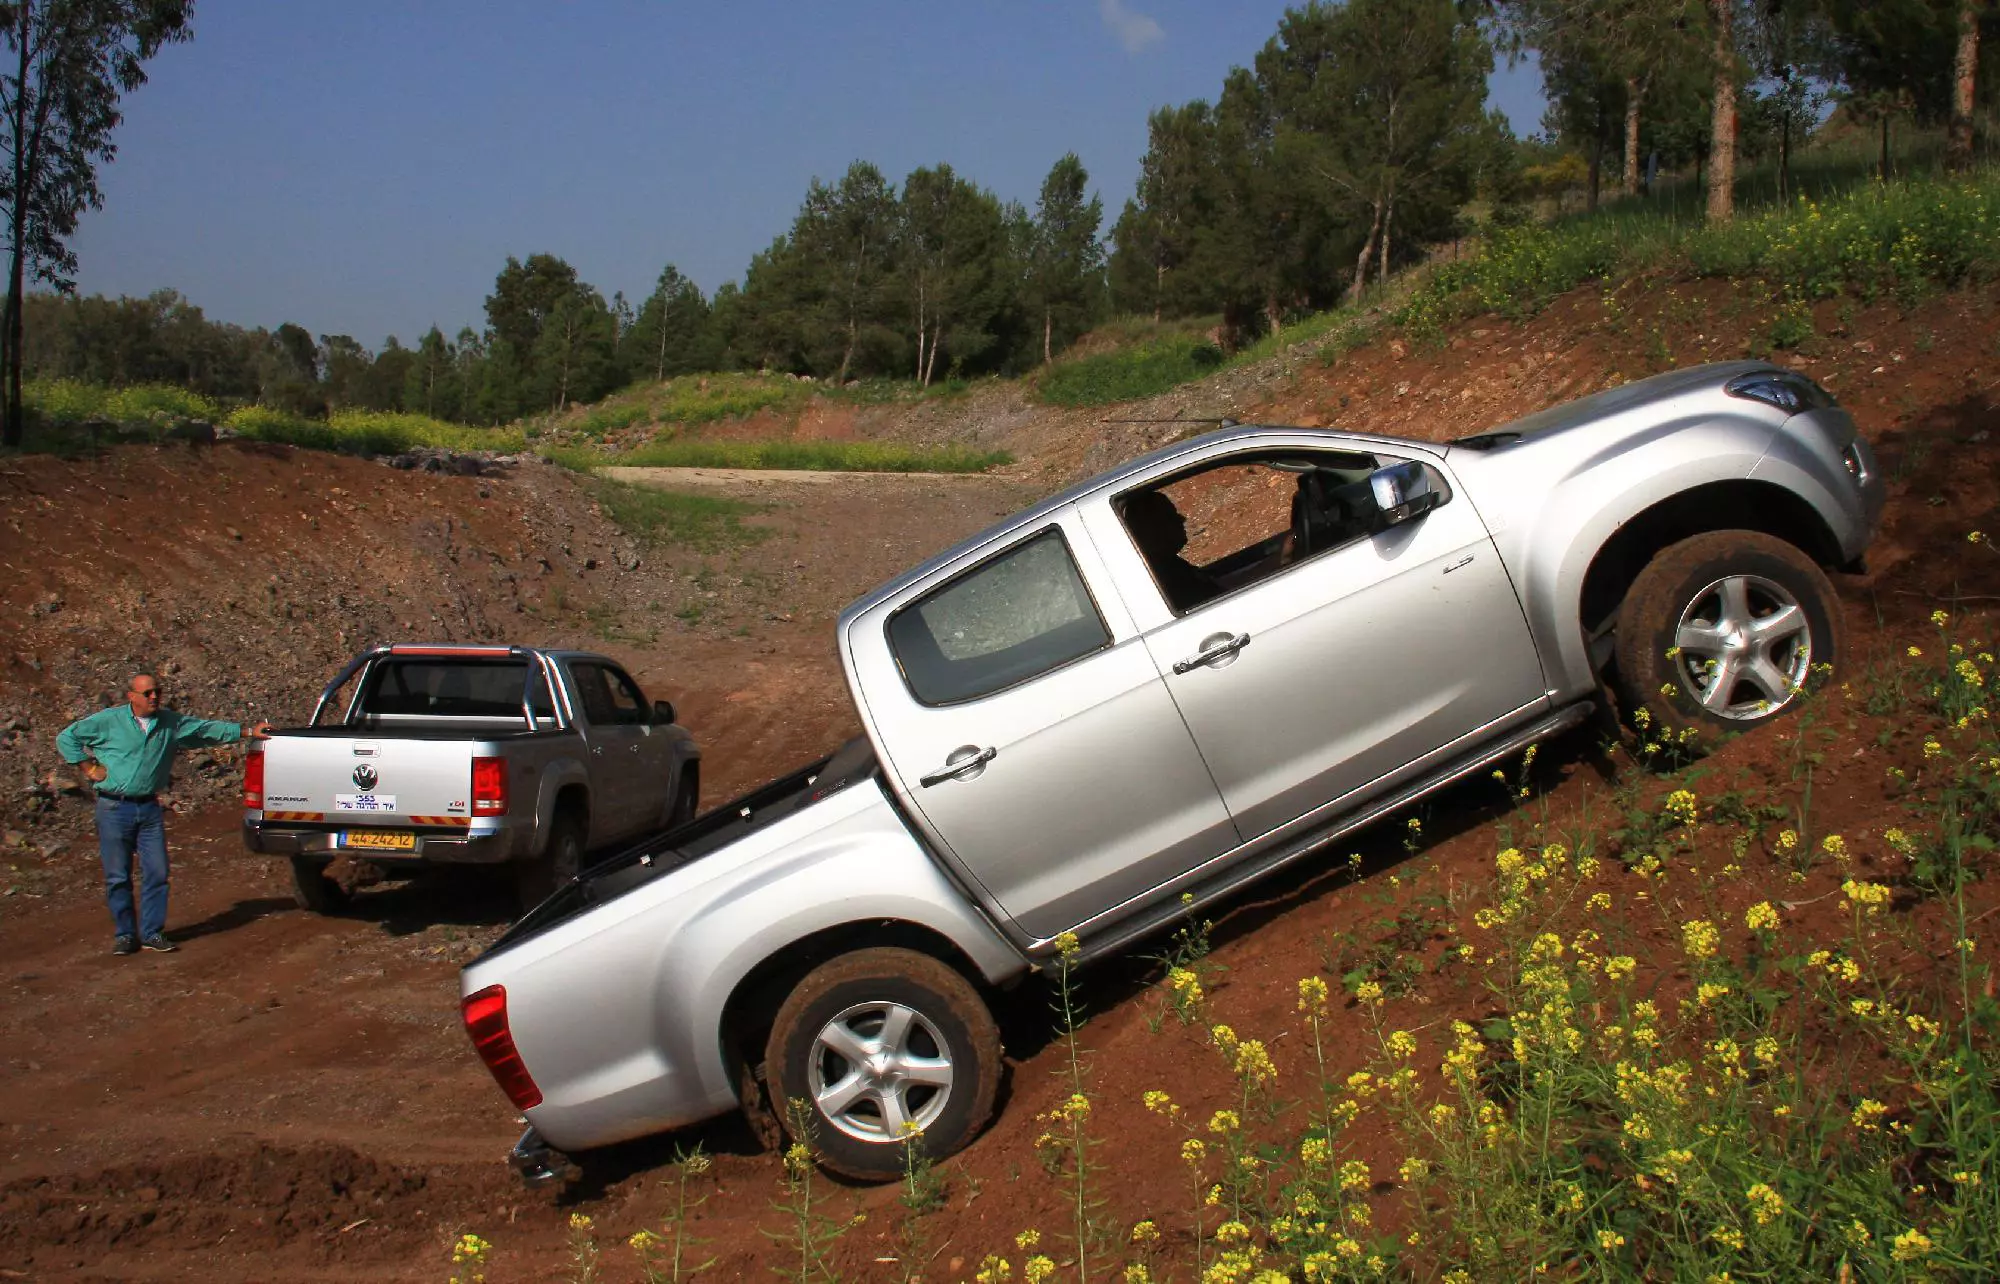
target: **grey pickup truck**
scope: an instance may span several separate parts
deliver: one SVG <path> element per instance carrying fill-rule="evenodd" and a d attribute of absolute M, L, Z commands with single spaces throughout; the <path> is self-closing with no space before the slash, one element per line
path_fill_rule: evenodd
<path fill-rule="evenodd" d="M 1843 615 L 1827 571 L 1856 566 L 1877 524 L 1884 484 L 1850 417 L 1812 380 L 1759 362 L 1664 373 L 1447 444 L 1289 427 L 1235 426 L 1162 449 L 1044 501 L 876 590 L 840 615 L 836 644 L 865 737 L 827 758 L 595 867 L 537 908 L 462 972 L 462 1014 L 476 1049 L 529 1126 L 513 1162 L 533 1182 L 573 1173 L 572 1152 L 767 1103 L 804 1099 L 823 1164 L 861 1179 L 895 1176 L 908 1127 L 937 1155 L 965 1145 L 990 1117 L 1003 1065 L 991 997 L 1072 941 L 1085 960 L 1119 950 L 1263 874 L 1584 719 L 1609 691 L 1671 729 L 1720 734 L 1785 716 L 1811 672 L 1840 660 Z"/>
<path fill-rule="evenodd" d="M 698 804 L 700 751 L 667 701 L 649 702 L 624 669 L 602 655 L 514 646 L 396 644 L 374 647 L 353 659 L 323 691 L 306 726 L 278 731 L 253 745 L 245 760 L 242 835 L 249 852 L 289 857 L 297 902 L 319 913 L 338 911 L 349 901 L 345 887 L 326 872 L 331 861 L 343 857 L 403 870 L 427 863 L 485 863 L 510 868 L 525 908 L 576 876 L 588 851 L 622 844 L 693 818 Z"/>

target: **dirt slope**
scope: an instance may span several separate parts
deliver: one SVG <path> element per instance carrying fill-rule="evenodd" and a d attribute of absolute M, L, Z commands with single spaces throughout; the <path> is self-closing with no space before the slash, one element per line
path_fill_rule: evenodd
<path fill-rule="evenodd" d="M 0 467 L 0 801 L 13 842 L 0 855 L 0 1182 L 0 1279 L 442 1279 L 453 1235 L 471 1229 L 495 1243 L 490 1280 L 546 1279 L 567 1270 L 571 1212 L 593 1217 L 608 1280 L 639 1278 L 622 1238 L 664 1215 L 659 1175 L 677 1143 L 701 1142 L 718 1157 L 693 1224 L 715 1279 L 765 1274 L 783 1226 L 775 1166 L 733 1122 L 592 1158 L 590 1181 L 560 1202 L 520 1190 L 498 1161 L 515 1132 L 504 1102 L 466 1051 L 454 1014 L 456 968 L 502 925 L 506 903 L 476 879 L 370 889 L 353 917 L 322 921 L 292 910 L 274 869 L 237 851 L 227 761 L 192 766 L 176 787 L 194 810 L 174 821 L 176 956 L 111 959 L 78 799 L 48 788 L 53 732 L 143 662 L 160 667 L 183 709 L 298 718 L 328 671 L 360 643 L 381 637 L 502 638 L 606 648 L 680 706 L 710 752 L 710 799 L 781 770 L 847 730 L 827 626 L 844 600 L 1083 469 L 1155 443 L 1160 430 L 1017 406 L 988 421 L 983 440 L 1024 455 L 1012 481 L 900 483 L 891 505 L 863 478 L 771 494 L 748 484 L 773 535 L 751 547 L 705 555 L 628 546 L 566 474 L 524 463 L 492 477 L 413 476 L 359 461 L 252 447 L 123 449 L 92 461 L 10 460 Z M 2000 445 L 1991 440 L 1996 293 L 1978 290 L 1912 308 L 1824 309 L 1819 339 L 1798 360 L 1842 395 L 1882 450 L 1893 498 L 1869 575 L 1842 582 L 1858 667 L 1919 635 L 1934 605 L 2000 597 L 2000 562 L 1964 534 L 2000 527 Z M 1478 322 L 1439 350 L 1373 349 L 1174 395 L 1192 413 L 1218 399 L 1270 420 L 1334 422 L 1434 439 L 1461 434 L 1663 364 L 1742 354 L 1762 323 L 1756 307 L 1723 290 L 1633 297 L 1613 313 L 1584 291 L 1525 323 Z M 1218 1000 L 1245 1029 L 1283 1029 L 1297 976 L 1343 969 L 1387 935 L 1434 954 L 1455 940 L 1456 922 L 1404 883 L 1461 888 L 1489 867 L 1502 812 L 1489 793 L 1468 787 L 1429 810 L 1420 857 L 1405 862 L 1395 833 L 1361 845 L 1373 876 L 1352 889 L 1322 866 L 1234 904 L 1217 927 Z M 965 1156 L 946 1165 L 946 1209 L 922 1220 L 923 1251 L 901 1245 L 895 1190 L 821 1190 L 834 1217 L 864 1216 L 835 1250 L 845 1277 L 963 1279 L 1025 1227 L 1061 1225 L 1063 1193 L 1043 1175 L 1033 1144 L 1062 1088 L 1039 994 L 1007 1013 L 1011 1075 L 1001 1119 Z M 1099 1160 L 1110 1221 L 1171 1216 L 1186 1200 L 1171 1143 L 1136 1104 L 1141 1088 L 1186 1082 L 1213 1054 L 1173 1020 L 1138 965 L 1113 965 L 1088 980 L 1086 1040 L 1101 1099 Z M 1832 765 L 1822 786 L 1840 826 L 1884 825 L 1883 769 L 1917 754 L 1888 724 L 1857 717 L 1844 736 L 1883 749 Z M 1561 824 L 1602 803 L 1607 768 L 1582 734 L 1549 749 L 1534 789 Z M 1718 778 L 1751 786 L 1780 775 L 1783 732 L 1731 744 L 1709 765 Z M 1411 1025 L 1453 993 L 1407 999 Z M 1212 1074 L 1188 1104 L 1219 1105 L 1222 1081 Z M 1301 1048 L 1279 1041 L 1273 1053 L 1296 1076 Z"/>

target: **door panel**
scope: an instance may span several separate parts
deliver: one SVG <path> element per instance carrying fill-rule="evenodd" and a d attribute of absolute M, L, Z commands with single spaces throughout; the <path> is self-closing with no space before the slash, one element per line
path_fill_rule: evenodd
<path fill-rule="evenodd" d="M 947 573 L 854 619 L 850 650 L 877 739 L 903 795 L 929 836 L 1005 917 L 1032 938 L 1049 938 L 1236 845 L 1235 829 L 1151 658 L 1120 608 L 1103 609 L 1086 580 L 1102 584 L 1103 567 L 1077 529 L 1074 507 L 957 575 Z M 977 693 L 946 704 L 960 688 Z"/>
<path fill-rule="evenodd" d="M 643 747 L 647 729 L 637 721 L 645 712 L 629 679 L 599 663 L 579 662 L 569 665 L 573 685 L 581 704 L 591 783 L 592 810 L 589 843 L 593 848 L 627 838 L 650 819 L 649 806 L 655 794 L 643 777 L 646 765 Z"/>
<path fill-rule="evenodd" d="M 1153 629 L 1145 639 L 1242 835 L 1252 840 L 1334 798 L 1359 789 L 1479 726 L 1530 703 L 1546 688 L 1513 588 L 1472 506 L 1457 500 L 1401 525 L 1340 546 L 1223 596 Z M 1211 647 L 1221 652 L 1212 662 L 1200 658 Z"/>

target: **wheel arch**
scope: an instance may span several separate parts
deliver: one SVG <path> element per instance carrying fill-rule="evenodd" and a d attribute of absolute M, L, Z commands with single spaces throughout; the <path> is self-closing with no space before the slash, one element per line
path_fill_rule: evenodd
<path fill-rule="evenodd" d="M 732 1074 L 740 1067 L 758 1065 L 779 1007 L 799 982 L 815 968 L 843 954 L 866 948 L 899 947 L 934 958 L 957 971 L 985 998 L 996 992 L 972 958 L 946 935 L 932 927 L 902 919 L 871 919 L 852 921 L 824 928 L 789 944 L 758 962 L 737 982 L 723 1006 L 719 1018 L 719 1042 Z"/>
<path fill-rule="evenodd" d="M 1824 569 L 1842 562 L 1841 547 L 1831 528 L 1810 502 L 1785 487 L 1768 482 L 1740 479 L 1706 483 L 1674 494 L 1640 511 L 1616 530 L 1593 555 L 1580 586 L 1577 617 L 1587 639 L 1605 634 L 1641 570 L 1661 551 L 1684 539 L 1716 530 L 1754 530 L 1794 545 Z M 1600 671 L 1610 652 L 1606 647 L 1595 662 Z"/>

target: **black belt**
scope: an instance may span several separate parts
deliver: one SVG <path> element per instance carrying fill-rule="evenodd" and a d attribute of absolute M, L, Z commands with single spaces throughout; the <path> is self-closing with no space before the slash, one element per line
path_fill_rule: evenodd
<path fill-rule="evenodd" d="M 141 795 L 131 794 L 123 794 L 108 790 L 100 789 L 96 791 L 98 797 L 124 802 L 143 803 L 154 803 L 158 797 L 154 792 Z"/>

